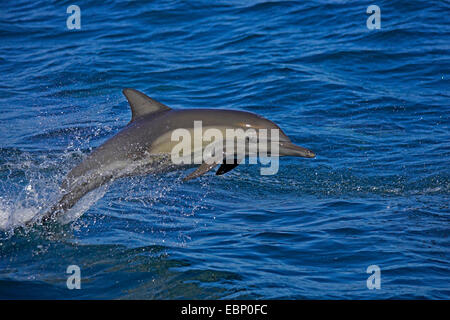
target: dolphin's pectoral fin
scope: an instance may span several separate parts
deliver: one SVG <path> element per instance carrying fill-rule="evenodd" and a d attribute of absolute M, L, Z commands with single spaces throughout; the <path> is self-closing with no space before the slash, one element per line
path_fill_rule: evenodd
<path fill-rule="evenodd" d="M 216 175 L 222 175 L 232 170 L 239 165 L 240 161 L 237 161 L 237 159 L 235 159 L 234 163 L 229 164 L 225 163 L 221 164 L 221 165 L 218 170 L 217 169 Z"/>
<path fill-rule="evenodd" d="M 205 162 L 203 162 L 197 169 L 184 178 L 183 177 L 183 181 L 187 181 L 198 177 L 204 174 L 212 169 L 217 166 L 218 163 L 216 162 L 209 164 Z"/>
<path fill-rule="evenodd" d="M 156 113 L 163 111 L 167 111 L 171 110 L 171 108 L 149 97 L 143 93 L 131 88 L 127 88 L 122 91 L 129 103 L 132 113 L 132 118 L 130 122 L 136 121 L 136 119 L 149 114 Z"/>

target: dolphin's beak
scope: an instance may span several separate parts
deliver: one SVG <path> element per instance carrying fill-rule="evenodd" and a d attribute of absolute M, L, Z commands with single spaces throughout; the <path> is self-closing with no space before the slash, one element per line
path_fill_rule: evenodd
<path fill-rule="evenodd" d="M 282 156 L 293 156 L 309 158 L 313 158 L 316 156 L 315 153 L 310 150 L 296 145 L 290 142 L 281 142 L 279 145 L 279 155 Z"/>

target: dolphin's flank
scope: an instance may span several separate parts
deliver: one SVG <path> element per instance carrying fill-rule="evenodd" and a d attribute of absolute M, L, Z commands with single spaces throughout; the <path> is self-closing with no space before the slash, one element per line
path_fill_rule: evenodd
<path fill-rule="evenodd" d="M 176 110 L 154 100 L 137 90 L 128 88 L 123 90 L 131 109 L 132 117 L 127 126 L 92 152 L 84 161 L 70 171 L 61 185 L 62 198 L 43 215 L 43 222 L 53 220 L 74 206 L 87 193 L 99 187 L 116 179 L 128 176 L 167 172 L 187 165 L 175 165 L 171 159 L 171 152 L 178 141 L 172 141 L 172 133 L 176 130 L 182 128 L 192 133 L 194 129 L 194 121 L 201 121 L 203 129 L 214 128 L 225 133 L 227 129 L 253 129 L 257 131 L 275 129 L 279 129 L 279 155 L 311 158 L 315 156 L 313 152 L 305 148 L 293 144 L 290 140 L 276 124 L 260 116 L 249 112 L 217 109 L 188 109 Z M 200 176 L 221 164 L 216 174 L 221 175 L 233 169 L 238 165 L 240 160 L 236 158 L 234 162 L 230 163 L 222 161 L 205 161 L 193 172 L 184 179 L 188 180 Z M 231 156 L 224 151 L 221 160 Z M 205 145 L 203 140 L 200 144 L 203 152 Z"/>

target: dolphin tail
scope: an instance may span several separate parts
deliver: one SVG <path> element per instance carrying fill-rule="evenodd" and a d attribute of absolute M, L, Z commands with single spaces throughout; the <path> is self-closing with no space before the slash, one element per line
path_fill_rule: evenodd
<path fill-rule="evenodd" d="M 74 190 L 63 195 L 60 200 L 56 203 L 43 215 L 42 219 L 42 223 L 46 224 L 55 220 L 59 216 L 63 214 L 71 208 L 87 193 L 83 190 L 79 189 L 78 190 Z"/>
<path fill-rule="evenodd" d="M 100 176 L 102 177 L 93 178 L 91 177 L 88 181 L 84 183 L 80 183 L 72 187 L 68 192 L 64 193 L 60 200 L 51 207 L 42 217 L 42 223 L 47 224 L 56 220 L 60 216 L 66 212 L 70 209 L 82 198 L 91 191 L 92 191 L 112 180 L 112 176 Z M 68 183 L 66 179 L 61 185 L 61 189 L 64 190 Z"/>

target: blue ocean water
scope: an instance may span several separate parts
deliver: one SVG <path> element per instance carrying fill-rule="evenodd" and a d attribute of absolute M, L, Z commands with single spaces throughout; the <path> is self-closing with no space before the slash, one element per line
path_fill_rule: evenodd
<path fill-rule="evenodd" d="M 450 26 L 448 1 L 226 1 L 69 1 L 2 1 L 0 14 L 0 298 L 167 299 L 304 299 L 374 299 L 450 299 L 450 147 L 449 114 Z M 261 176 L 257 165 L 245 165 L 217 178 L 213 173 L 183 184 L 179 178 L 187 172 L 122 179 L 93 195 L 100 199 L 73 223 L 48 229 L 38 226 L 24 227 L 22 223 L 53 203 L 58 186 L 65 174 L 95 148 L 126 125 L 132 115 L 120 89 L 133 87 L 174 108 L 224 108 L 256 112 L 278 124 L 294 142 L 318 153 L 316 159 L 282 158 L 276 176 Z M 381 29 L 368 30 L 366 8 L 373 3 L 381 8 Z M 68 265 L 81 267 L 81 290 L 69 290 L 66 285 Z M 67 30 L 68 6 L 74 4 L 81 8 L 81 30 Z M 381 289 L 367 289 L 368 266 L 380 266 Z"/>

